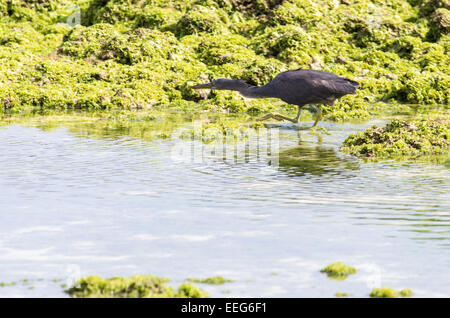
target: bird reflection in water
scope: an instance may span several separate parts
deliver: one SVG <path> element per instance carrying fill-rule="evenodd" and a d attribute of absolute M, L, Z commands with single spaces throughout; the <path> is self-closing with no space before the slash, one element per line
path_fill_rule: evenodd
<path fill-rule="evenodd" d="M 334 174 L 340 174 L 346 171 L 359 169 L 359 164 L 356 159 L 340 157 L 335 149 L 331 147 L 327 147 L 320 145 L 309 145 L 303 144 L 296 147 L 281 151 L 279 154 L 279 169 L 292 175 L 301 176 L 309 174 L 313 175 Z"/>

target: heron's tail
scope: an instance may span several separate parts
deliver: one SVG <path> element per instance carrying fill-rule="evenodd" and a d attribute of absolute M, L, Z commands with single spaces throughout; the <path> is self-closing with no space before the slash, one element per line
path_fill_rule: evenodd
<path fill-rule="evenodd" d="M 360 87 L 360 83 L 346 78 L 344 79 L 346 83 L 345 88 L 347 94 L 356 94 L 356 90 Z"/>

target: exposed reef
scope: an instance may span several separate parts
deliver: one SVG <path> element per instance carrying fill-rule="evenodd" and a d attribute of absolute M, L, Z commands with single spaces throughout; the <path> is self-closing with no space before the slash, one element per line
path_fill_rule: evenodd
<path fill-rule="evenodd" d="M 188 281 L 190 282 L 206 284 L 219 285 L 230 282 L 233 282 L 233 280 L 222 278 L 224 277 L 218 276 L 213 276 L 215 277 L 210 277 L 202 279 L 196 278 L 189 278 Z"/>
<path fill-rule="evenodd" d="M 373 159 L 382 159 L 411 157 L 418 157 L 430 155 L 444 155 L 448 154 L 450 147 L 450 121 L 447 119 L 431 119 L 429 120 L 416 120 L 412 121 L 394 120 L 383 127 L 373 126 L 362 132 L 350 135 L 344 142 L 341 148 L 341 152 L 352 154 L 362 158 Z"/>
<path fill-rule="evenodd" d="M 396 298 L 400 296 L 405 298 L 407 297 L 411 297 L 413 294 L 412 290 L 407 288 L 403 289 L 399 291 L 386 287 L 381 287 L 383 288 L 375 288 L 371 291 L 370 296 L 370 297 L 375 298 Z"/>
<path fill-rule="evenodd" d="M 362 84 L 358 94 L 344 97 L 334 107 L 324 106 L 324 116 L 331 120 L 367 119 L 377 102 L 433 104 L 446 104 L 450 103 L 449 0 L 414 1 L 398 0 L 391 1 L 345 0 L 328 1 L 277 0 L 246 1 L 230 0 L 163 1 L 159 0 L 77 0 L 69 8 L 66 1 L 7 0 L 0 3 L 0 113 L 15 114 L 31 109 L 82 109 L 96 111 L 115 109 L 136 110 L 168 109 L 181 111 L 202 110 L 256 113 L 275 110 L 293 114 L 295 108 L 273 99 L 248 100 L 233 92 L 196 92 L 189 89 L 190 85 L 220 77 L 241 78 L 254 85 L 265 84 L 281 71 L 298 67 L 320 69 L 353 79 Z M 79 13 L 81 25 L 71 27 L 66 23 L 69 16 Z"/>
<path fill-rule="evenodd" d="M 357 271 L 356 268 L 346 265 L 341 262 L 337 262 L 332 264 L 331 264 L 320 270 L 322 273 L 326 273 L 329 278 L 335 279 L 342 280 L 346 279 L 349 275 L 356 274 Z"/>
<path fill-rule="evenodd" d="M 171 286 L 165 285 L 169 280 L 165 278 L 161 278 L 153 275 L 137 275 L 126 278 L 116 277 L 106 279 L 96 276 L 90 276 L 82 278 L 77 281 L 66 291 L 71 297 L 80 298 L 204 298 L 209 297 L 208 294 L 190 283 L 183 283 L 175 291 Z"/>

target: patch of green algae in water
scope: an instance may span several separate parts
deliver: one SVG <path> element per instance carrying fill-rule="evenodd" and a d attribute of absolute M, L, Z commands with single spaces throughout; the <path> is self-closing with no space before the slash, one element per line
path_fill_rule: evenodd
<path fill-rule="evenodd" d="M 403 289 L 399 291 L 386 287 L 381 287 L 383 288 L 375 288 L 371 291 L 370 296 L 370 297 L 375 298 L 396 298 L 400 296 L 405 298 L 407 297 L 411 297 L 413 294 L 412 290 L 407 288 Z"/>
<path fill-rule="evenodd" d="M 70 288 L 65 291 L 72 297 L 77 298 L 206 298 L 210 296 L 207 293 L 193 285 L 189 283 L 182 283 L 176 291 L 170 286 L 165 285 L 170 279 L 149 275 L 137 275 L 126 278 L 116 277 L 106 279 L 96 276 L 90 276 L 82 278 L 75 282 Z"/>
<path fill-rule="evenodd" d="M 338 262 L 331 264 L 321 269 L 320 272 L 325 273 L 326 273 L 329 278 L 338 280 L 342 280 L 346 279 L 349 275 L 355 274 L 357 272 L 356 268 L 346 265 L 341 262 Z"/>
<path fill-rule="evenodd" d="M 224 277 L 218 276 L 213 276 L 215 277 L 210 277 L 202 279 L 196 278 L 189 278 L 188 281 L 197 283 L 208 284 L 217 285 L 221 285 L 228 282 L 233 282 L 233 280 L 222 278 Z"/>

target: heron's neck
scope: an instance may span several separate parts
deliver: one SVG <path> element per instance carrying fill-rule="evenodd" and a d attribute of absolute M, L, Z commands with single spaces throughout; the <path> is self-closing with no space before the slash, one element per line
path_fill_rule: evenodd
<path fill-rule="evenodd" d="M 248 85 L 248 86 L 239 90 L 240 94 L 244 96 L 244 97 L 253 98 L 269 98 L 276 97 L 275 92 L 271 90 L 271 88 L 266 85 L 262 86 L 256 86 Z"/>

